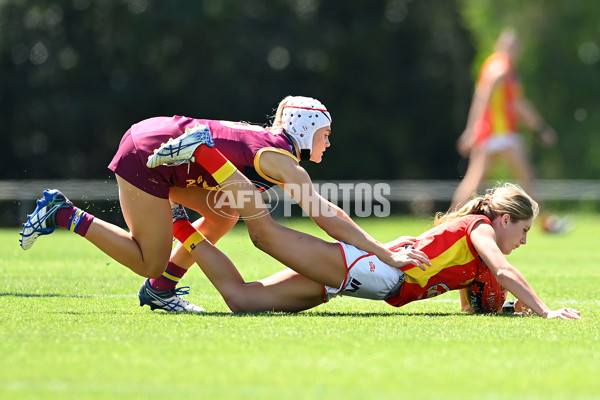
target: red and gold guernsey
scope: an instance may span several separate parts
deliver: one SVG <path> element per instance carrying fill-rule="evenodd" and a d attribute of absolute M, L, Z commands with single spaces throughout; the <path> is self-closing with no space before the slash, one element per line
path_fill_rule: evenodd
<path fill-rule="evenodd" d="M 487 105 L 482 118 L 475 122 L 474 131 L 474 139 L 476 144 L 479 144 L 490 136 L 499 136 L 517 132 L 517 116 L 515 106 L 516 100 L 522 96 L 522 88 L 520 80 L 508 56 L 501 53 L 494 53 L 483 64 L 479 78 L 480 83 L 490 83 L 499 76 L 503 76 L 492 90 L 491 97 Z"/>
<path fill-rule="evenodd" d="M 405 280 L 397 294 L 385 300 L 390 305 L 399 307 L 411 302 L 434 297 L 449 291 L 464 288 L 476 277 L 480 268 L 486 268 L 473 247 L 470 238 L 471 231 L 478 222 L 482 221 L 491 225 L 489 218 L 482 215 L 468 215 L 437 226 L 418 237 L 414 247 L 424 252 L 430 259 L 432 265 L 424 271 L 412 265 L 400 268 L 406 273 Z"/>
<path fill-rule="evenodd" d="M 206 125 L 210 132 L 216 148 L 261 190 L 267 189 L 280 182 L 268 176 L 261 171 L 259 164 L 261 154 L 270 151 L 287 155 L 297 161 L 292 140 L 283 130 L 272 132 L 260 126 L 237 122 L 197 119 L 181 116 L 159 117 L 147 119 L 133 125 L 123 138 L 120 147 L 109 168 L 142 190 L 159 197 L 168 198 L 169 187 L 183 187 L 198 186 L 210 189 L 217 186 L 212 176 L 198 163 L 183 164 L 175 167 L 160 166 L 150 169 L 145 167 L 148 158 L 162 143 L 166 143 L 171 138 L 176 138 L 197 125 Z M 137 160 L 134 164 L 129 160 L 133 157 Z"/>

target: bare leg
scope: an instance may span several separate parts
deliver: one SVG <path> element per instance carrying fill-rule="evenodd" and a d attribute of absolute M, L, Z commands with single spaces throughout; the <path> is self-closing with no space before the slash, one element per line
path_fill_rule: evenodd
<path fill-rule="evenodd" d="M 237 208 L 247 226 L 250 237 L 256 246 L 298 273 L 314 281 L 334 287 L 339 286 L 345 278 L 347 272 L 344 260 L 338 245 L 282 226 L 271 218 L 261 197 L 257 196 L 253 201 L 245 201 L 242 207 Z M 222 190 L 232 195 L 233 199 L 250 199 L 249 193 L 259 193 L 243 174 L 236 172 L 221 185 Z"/>
<path fill-rule="evenodd" d="M 470 155 L 468 168 L 463 179 L 457 188 L 454 194 L 451 209 L 457 209 L 461 207 L 466 203 L 473 193 L 477 191 L 479 186 L 487 174 L 491 163 L 490 156 L 486 153 L 485 149 L 479 148 L 473 148 Z"/>
<path fill-rule="evenodd" d="M 262 294 L 262 300 L 267 304 L 277 301 L 278 305 L 277 310 L 282 311 L 298 311 L 318 306 L 324 302 L 323 295 L 323 285 L 307 278 L 290 269 L 285 269 L 257 282 L 252 284 L 256 286 L 260 285 L 258 292 Z"/>
<path fill-rule="evenodd" d="M 346 277 L 347 270 L 340 247 L 335 243 L 331 243 L 304 233 L 293 230 L 279 224 L 269 218 L 269 220 L 257 219 L 247 220 L 246 224 L 251 238 L 255 246 L 267 253 L 288 267 L 314 281 L 333 287 L 339 287 Z"/>
<path fill-rule="evenodd" d="M 279 272 L 258 282 L 245 283 L 239 272 L 229 258 L 206 240 L 197 246 L 190 254 L 202 269 L 205 274 L 221 294 L 230 309 L 234 312 L 267 311 L 298 311 L 314 307 L 323 303 L 323 285 L 302 276 L 295 272 L 288 269 Z"/>
<path fill-rule="evenodd" d="M 215 196 L 225 195 L 225 193 L 211 191 L 201 188 L 181 188 L 173 187 L 170 192 L 170 199 L 175 202 L 200 213 L 203 217 L 194 222 L 193 226 L 205 236 L 211 243 L 216 244 L 218 240 L 233 228 L 239 218 L 239 214 L 233 209 L 229 208 L 223 209 L 221 214 L 215 213 L 213 207 L 216 200 Z M 178 243 L 171 253 L 171 259 L 177 266 L 187 269 L 193 265 L 194 260 L 182 245 Z"/>
<path fill-rule="evenodd" d="M 117 176 L 121 206 L 125 221 L 132 232 L 128 232 L 118 227 L 108 223 L 98 218 L 94 218 L 85 238 L 109 256 L 141 276 L 152 277 L 160 276 L 167 264 L 172 245 L 172 237 L 173 233 L 171 212 L 168 200 L 159 198 L 145 193 Z"/>
<path fill-rule="evenodd" d="M 248 199 L 252 196 L 255 201 L 243 201 L 243 207 L 238 208 L 240 215 L 245 216 L 249 232 L 255 243 L 260 240 L 260 248 L 282 261 L 319 282 L 314 281 L 289 269 L 277 273 L 258 282 L 246 283 L 230 259 L 208 241 L 203 241 L 189 253 L 221 294 L 231 310 L 235 312 L 254 311 L 298 311 L 313 307 L 323 303 L 323 284 L 338 286 L 343 282 L 346 272 L 345 264 L 338 245 L 283 227 L 275 222 L 266 211 L 266 207 L 260 196 L 253 196 L 258 193 L 253 184 L 241 173 L 236 172 L 221 185 L 223 191 L 235 199 Z M 180 193 L 173 193 L 173 200 L 188 205 L 200 205 L 198 201 Z M 227 231 L 232 225 L 228 220 Z M 258 214 L 263 217 L 255 218 Z"/>
<path fill-rule="evenodd" d="M 507 149 L 499 154 L 503 161 L 505 161 L 521 186 L 528 194 L 535 198 L 535 194 L 533 192 L 533 174 L 532 169 L 521 146 Z"/>

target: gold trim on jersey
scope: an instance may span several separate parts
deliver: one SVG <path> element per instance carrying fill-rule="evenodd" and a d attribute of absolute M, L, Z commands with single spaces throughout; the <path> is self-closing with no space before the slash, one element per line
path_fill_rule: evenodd
<path fill-rule="evenodd" d="M 263 153 L 268 151 L 277 153 L 291 157 L 295 161 L 299 164 L 299 159 L 295 155 L 288 151 L 279 148 L 271 147 L 266 147 L 260 149 L 256 154 L 254 158 L 254 167 L 257 172 L 260 176 L 268 181 L 279 185 L 283 185 L 285 183 L 272 178 L 265 174 L 260 167 L 260 157 Z"/>

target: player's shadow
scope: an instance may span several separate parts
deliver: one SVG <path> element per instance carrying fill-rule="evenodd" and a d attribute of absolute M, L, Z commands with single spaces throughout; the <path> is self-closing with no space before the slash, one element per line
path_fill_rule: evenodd
<path fill-rule="evenodd" d="M 210 316 L 235 318 L 254 317 L 267 317 L 271 318 L 295 316 L 304 317 L 324 317 L 328 318 L 337 317 L 347 317 L 368 318 L 372 317 L 381 318 L 392 318 L 409 317 L 414 318 L 423 317 L 427 318 L 460 317 L 467 317 L 471 318 L 486 317 L 519 318 L 527 317 L 527 315 L 520 315 L 499 313 L 495 314 L 476 314 L 463 312 L 459 311 L 455 312 L 414 312 L 408 313 L 398 312 L 394 313 L 378 312 L 367 312 L 363 313 L 355 312 L 308 312 L 304 311 L 298 312 L 266 312 L 242 312 L 238 313 L 226 312 L 209 312 L 197 314 L 188 314 L 194 317 Z M 162 312 L 166 316 L 174 315 L 172 313 Z"/>
<path fill-rule="evenodd" d="M 297 315 L 303 317 L 324 317 L 328 318 L 335 317 L 355 317 L 364 318 L 375 317 L 379 318 L 384 317 L 392 318 L 405 317 L 468 317 L 472 318 L 483 317 L 501 317 L 506 318 L 523 317 L 528 315 L 519 315 L 503 313 L 491 314 L 477 314 L 464 312 L 460 311 L 452 312 L 394 312 L 389 313 L 385 312 L 360 312 L 310 311 L 305 311 L 295 312 L 278 312 L 272 311 L 250 312 L 241 312 L 237 313 L 227 312 L 209 312 L 197 314 L 189 314 L 195 317 L 209 316 L 236 317 L 240 318 L 247 317 L 285 317 Z M 173 315 L 170 313 L 164 312 L 163 315 Z"/>
<path fill-rule="evenodd" d="M 460 316 L 469 316 L 470 314 L 459 312 L 454 313 L 454 312 L 445 313 L 441 312 L 431 313 L 397 313 L 375 312 L 367 312 L 363 313 L 357 312 L 314 312 L 310 311 L 290 312 L 275 312 L 264 311 L 260 312 L 241 312 L 237 313 L 227 312 L 208 312 L 194 315 L 198 317 L 207 316 L 217 316 L 238 318 L 249 317 L 286 317 L 290 316 L 313 317 L 324 317 L 328 318 L 335 317 L 352 317 L 367 318 L 373 317 L 382 318 L 380 317 L 394 318 L 406 316 L 415 317 L 437 317 Z M 170 313 L 163 313 L 166 315 L 170 315 Z"/>
<path fill-rule="evenodd" d="M 310 311 L 304 311 L 295 312 L 268 311 L 254 312 L 241 312 L 237 313 L 227 312 L 186 313 L 175 313 L 159 311 L 153 311 L 154 314 L 160 314 L 166 317 L 176 315 L 188 315 L 192 317 L 212 316 L 221 317 L 239 318 L 248 317 L 286 317 L 295 315 L 305 317 L 358 317 L 362 318 L 369 317 L 409 317 L 454 317 L 458 316 L 465 317 L 469 317 L 490 316 L 508 318 L 521 318 L 528 315 L 510 314 L 506 313 L 490 314 L 475 314 L 457 311 L 458 312 L 413 312 L 409 313 L 399 312 L 394 312 L 390 313 L 384 312 L 352 312 Z M 94 298 L 98 296 L 91 294 L 71 294 L 49 293 L 8 293 L 0 292 L 0 297 L 42 298 L 51 298 L 55 297 L 60 298 Z M 89 311 L 85 312 L 82 311 L 81 314 L 89 314 Z M 76 314 L 80 312 L 70 312 Z"/>
<path fill-rule="evenodd" d="M 13 297 L 36 298 L 48 298 L 55 297 L 76 298 L 91 298 L 95 295 L 83 294 L 69 294 L 47 293 L 0 293 L 0 297 Z"/>

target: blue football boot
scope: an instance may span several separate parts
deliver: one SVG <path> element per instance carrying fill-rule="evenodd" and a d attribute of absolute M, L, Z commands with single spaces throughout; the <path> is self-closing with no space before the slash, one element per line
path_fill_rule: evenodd
<path fill-rule="evenodd" d="M 21 247 L 25 250 L 30 249 L 39 236 L 53 233 L 56 227 L 55 214 L 59 209 L 71 207 L 72 203 L 59 191 L 55 189 L 48 189 L 43 191 L 43 197 L 37 201 L 37 206 L 33 213 L 27 216 L 27 221 L 23 224 L 23 228 L 20 234 L 21 238 L 19 239 Z"/>
<path fill-rule="evenodd" d="M 214 148 L 214 143 L 210 134 L 208 127 L 204 125 L 198 124 L 195 127 L 186 129 L 184 134 L 174 139 L 172 138 L 155 150 L 153 154 L 149 156 L 147 163 L 147 167 L 152 168 L 162 165 L 171 166 L 175 166 L 195 161 L 193 154 L 198 147 L 204 144 Z"/>
<path fill-rule="evenodd" d="M 151 310 L 160 309 L 170 312 L 179 312 L 202 313 L 206 312 L 204 308 L 195 305 L 185 300 L 180 296 L 189 294 L 189 287 L 183 287 L 172 290 L 156 291 L 150 285 L 148 278 L 141 287 L 138 294 L 140 302 L 140 306 L 149 305 Z"/>

